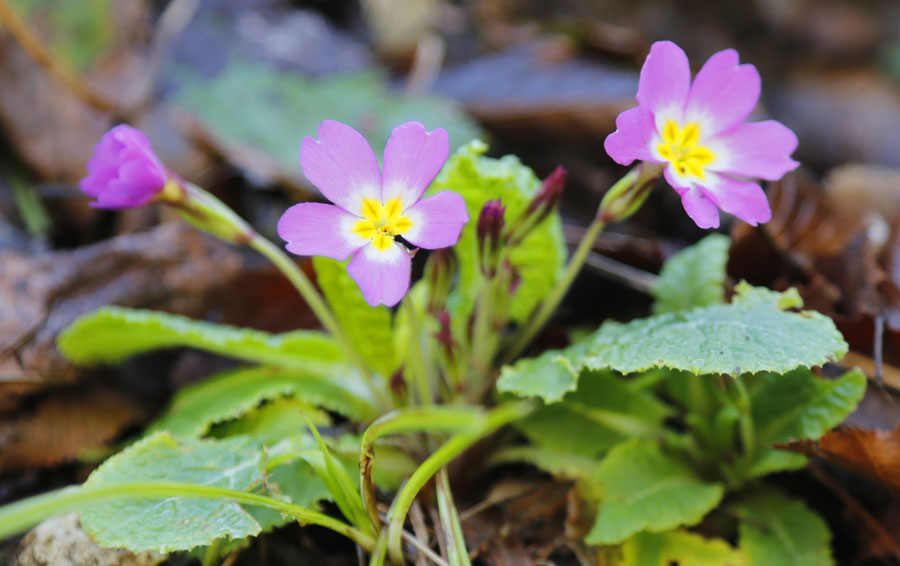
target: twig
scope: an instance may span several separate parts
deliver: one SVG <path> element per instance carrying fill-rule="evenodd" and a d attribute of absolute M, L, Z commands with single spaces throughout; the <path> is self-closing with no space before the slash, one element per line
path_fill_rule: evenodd
<path fill-rule="evenodd" d="M 22 49 L 40 66 L 51 76 L 62 84 L 76 96 L 91 106 L 108 113 L 119 113 L 119 105 L 108 97 L 95 89 L 80 76 L 61 63 L 19 16 L 6 0 L 0 0 L 0 24 L 5 25 Z"/>
<path fill-rule="evenodd" d="M 585 261 L 586 265 L 607 275 L 635 289 L 644 293 L 650 294 L 657 283 L 659 278 L 658 276 L 606 257 L 594 252 L 590 252 Z"/>

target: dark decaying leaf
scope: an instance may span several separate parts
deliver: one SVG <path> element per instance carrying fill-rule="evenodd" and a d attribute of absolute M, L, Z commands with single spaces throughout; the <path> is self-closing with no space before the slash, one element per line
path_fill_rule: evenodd
<path fill-rule="evenodd" d="M 48 252 L 40 255 L 27 255 L 12 251 L 0 252 L 0 360 L 0 373 L 4 379 L 0 387 L 0 410 L 7 411 L 13 406 L 16 398 L 12 392 L 34 391 L 55 384 L 73 383 L 83 372 L 62 358 L 55 348 L 56 335 L 79 316 L 107 304 L 137 307 L 151 307 L 183 314 L 202 314 L 216 293 L 242 269 L 242 255 L 227 245 L 180 222 L 164 224 L 149 232 L 123 236 L 71 251 Z"/>

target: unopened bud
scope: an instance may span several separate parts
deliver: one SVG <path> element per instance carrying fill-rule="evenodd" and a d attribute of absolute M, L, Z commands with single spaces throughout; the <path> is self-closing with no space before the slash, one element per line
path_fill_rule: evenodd
<path fill-rule="evenodd" d="M 481 263 L 482 271 L 486 276 L 491 277 L 496 273 L 497 265 L 500 256 L 501 238 L 505 224 L 505 208 L 501 203 L 500 199 L 486 201 L 480 213 L 476 228 L 477 239 L 481 257 Z"/>
<path fill-rule="evenodd" d="M 510 244 L 515 245 L 522 241 L 532 229 L 544 220 L 558 204 L 567 180 L 567 170 L 558 165 L 543 181 L 540 189 L 529 204 L 526 210 L 510 230 Z"/>
<path fill-rule="evenodd" d="M 633 169 L 611 187 L 603 197 L 597 215 L 603 222 L 607 223 L 624 220 L 636 212 L 641 206 L 649 195 L 656 181 L 661 175 L 664 169 L 662 165 L 654 163 L 642 163 Z"/>
<path fill-rule="evenodd" d="M 424 278 L 428 285 L 429 289 L 428 303 L 427 307 L 430 312 L 434 313 L 444 308 L 451 290 L 455 268 L 455 257 L 448 247 L 430 252 L 424 271 Z"/>
<path fill-rule="evenodd" d="M 455 346 L 455 342 L 452 333 L 450 313 L 445 310 L 440 310 L 436 317 L 439 324 L 439 330 L 432 335 L 441 345 L 445 354 L 449 357 L 453 356 Z"/>

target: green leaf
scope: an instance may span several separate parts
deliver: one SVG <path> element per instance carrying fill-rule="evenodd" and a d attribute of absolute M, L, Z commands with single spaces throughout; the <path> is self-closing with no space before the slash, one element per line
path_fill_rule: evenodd
<path fill-rule="evenodd" d="M 628 539 L 622 546 L 623 560 L 616 566 L 746 566 L 746 559 L 741 551 L 730 546 L 726 541 L 716 538 L 706 538 L 697 534 L 681 530 L 659 533 L 641 532 Z"/>
<path fill-rule="evenodd" d="M 458 332 L 464 325 L 475 303 L 480 288 L 481 274 L 477 262 L 476 221 L 485 202 L 494 199 L 500 199 L 506 208 L 506 225 L 510 226 L 522 215 L 541 183 L 534 173 L 514 156 L 508 155 L 499 159 L 484 157 L 487 147 L 486 143 L 476 140 L 460 148 L 448 161 L 429 190 L 429 194 L 448 189 L 464 197 L 471 221 L 463 228 L 460 238 L 454 249 L 460 261 L 459 285 L 452 297 L 450 306 Z M 521 282 L 511 297 L 510 317 L 517 322 L 525 321 L 538 303 L 551 289 L 562 269 L 567 255 L 559 215 L 554 211 L 517 246 L 510 251 L 510 261 L 521 277 Z"/>
<path fill-rule="evenodd" d="M 392 328 L 391 311 L 385 306 L 372 307 L 367 304 L 358 285 L 347 273 L 346 262 L 340 262 L 327 257 L 312 257 L 318 284 L 332 309 L 343 331 L 369 366 L 385 377 L 390 377 L 399 365 L 399 360 L 394 348 Z"/>
<path fill-rule="evenodd" d="M 860 370 L 853 370 L 836 379 L 822 379 L 804 368 L 781 375 L 766 373 L 753 376 L 747 381 L 760 383 L 754 384 L 755 394 L 751 397 L 753 421 L 757 431 L 758 442 L 762 446 L 769 446 L 775 443 L 806 439 L 816 440 L 832 428 L 843 422 L 848 415 L 853 412 L 865 393 L 867 383 L 865 375 Z"/>
<path fill-rule="evenodd" d="M 842 357 L 847 352 L 847 345 L 831 319 L 813 311 L 791 312 L 779 310 L 779 306 L 796 304 L 791 294 L 773 295 L 765 292 L 765 299 L 753 287 L 738 285 L 738 295 L 732 304 L 714 305 L 685 312 L 670 312 L 626 323 L 607 322 L 589 339 L 590 343 L 585 346 L 587 367 L 598 369 L 607 367 L 626 373 L 662 366 L 696 373 L 729 374 L 753 373 L 762 371 L 785 372 L 798 367 L 817 366 Z"/>
<path fill-rule="evenodd" d="M 719 234 L 711 234 L 696 244 L 677 253 L 667 260 L 661 271 L 659 281 L 652 291 L 656 301 L 653 307 L 654 314 L 673 312 L 724 303 L 724 288 L 730 238 Z"/>
<path fill-rule="evenodd" d="M 831 555 L 830 544 L 831 535 L 824 521 L 801 502 L 790 500 L 775 490 L 759 489 L 748 493 L 729 506 L 742 520 L 739 526 L 739 546 L 747 558 L 747 566 L 797 565 L 810 566 L 833 566 L 834 562 Z"/>
<path fill-rule="evenodd" d="M 359 492 L 359 484 L 353 480 L 339 459 L 333 455 L 312 422 L 308 421 L 309 430 L 313 433 L 318 446 L 318 451 L 308 451 L 303 453 L 304 460 L 311 465 L 318 475 L 322 479 L 336 504 L 344 515 L 352 524 L 365 531 L 374 534 L 375 528 L 366 510 Z"/>
<path fill-rule="evenodd" d="M 157 349 L 175 347 L 192 347 L 239 359 L 289 367 L 330 375 L 347 371 L 340 352 L 332 338 L 317 331 L 297 331 L 276 335 L 260 331 L 194 320 L 183 316 L 155 311 L 130 309 L 119 307 L 104 307 L 78 319 L 60 334 L 57 343 L 59 349 L 68 359 L 78 364 L 116 363 L 134 355 Z"/>
<path fill-rule="evenodd" d="M 558 402 L 568 393 L 576 390 L 578 383 L 580 368 L 573 368 L 569 360 L 571 355 L 567 356 L 565 351 L 550 350 L 534 358 L 523 358 L 513 365 L 503 367 L 497 383 L 498 392 L 509 393 L 522 397 L 539 397 L 548 403 Z"/>
<path fill-rule="evenodd" d="M 669 409 L 649 394 L 632 388 L 611 371 L 586 372 L 579 381 L 578 390 L 567 394 L 561 403 L 550 404 L 538 409 L 515 424 L 532 442 L 541 447 L 560 452 L 586 456 L 597 456 L 617 444 L 635 436 L 649 437 L 659 433 L 663 421 L 670 413 Z"/>
<path fill-rule="evenodd" d="M 798 470 L 804 468 L 808 462 L 807 456 L 800 454 L 777 449 L 767 449 L 762 451 L 749 468 L 746 473 L 747 478 L 754 478 L 778 472 Z"/>
<path fill-rule="evenodd" d="M 644 439 L 633 439 L 614 447 L 602 462 L 591 480 L 593 491 L 602 495 L 595 524 L 586 537 L 586 543 L 597 545 L 617 544 L 640 531 L 662 532 L 682 525 L 694 525 L 719 503 L 725 491 L 722 485 L 703 481 L 687 465 L 662 451 L 656 442 Z"/>
<path fill-rule="evenodd" d="M 219 538 L 237 539 L 260 533 L 261 526 L 241 505 L 227 500 L 179 498 L 122 500 L 90 506 L 81 512 L 81 523 L 85 531 L 102 546 L 127 548 L 136 552 L 152 550 L 164 553 L 208 544 Z M 249 491 L 260 484 L 264 476 L 263 454 L 246 438 L 237 438 L 220 441 L 187 440 L 180 443 L 167 433 L 159 433 L 139 441 L 106 461 L 88 478 L 85 488 L 140 481 L 169 481 L 221 487 L 241 491 Z"/>
<path fill-rule="evenodd" d="M 212 77 L 180 70 L 181 88 L 175 92 L 173 102 L 188 110 L 223 144 L 244 150 L 235 153 L 246 156 L 248 148 L 266 159 L 246 158 L 242 164 L 264 179 L 287 178 L 293 182 L 307 184 L 302 179 L 297 161 L 297 151 L 304 136 L 316 136 L 319 124 L 326 119 L 336 120 L 354 127 L 366 138 L 379 157 L 393 128 L 410 120 L 420 121 L 429 128 L 442 127 L 448 131 L 452 148 L 480 135 L 477 126 L 451 102 L 434 96 L 413 96 L 390 92 L 386 75 L 367 72 L 308 78 L 295 73 L 283 72 L 248 62 L 238 61 L 229 64 L 218 74 Z"/>
<path fill-rule="evenodd" d="M 349 373 L 328 378 L 295 370 L 289 370 L 263 366 L 226 371 L 179 390 L 166 414 L 150 427 L 151 431 L 166 430 L 179 437 L 196 437 L 205 435 L 213 424 L 239 417 L 258 406 L 263 401 L 290 395 L 311 404 L 333 410 L 354 419 L 364 421 L 373 418 L 376 414 L 373 402 L 367 395 L 367 390 L 354 374 Z"/>
<path fill-rule="evenodd" d="M 111 0 L 84 0 L 72 3 L 53 0 L 14 0 L 10 2 L 19 10 L 23 18 L 36 22 L 40 22 L 39 27 L 46 32 L 46 42 L 55 55 L 68 66 L 81 70 L 89 68 L 112 42 L 117 24 L 114 19 L 114 7 Z"/>
<path fill-rule="evenodd" d="M 583 456 L 564 448 L 558 451 L 550 447 L 520 446 L 513 446 L 497 450 L 491 457 L 491 463 L 496 464 L 519 462 L 531 464 L 538 468 L 559 478 L 575 480 L 583 480 L 589 478 L 596 468 L 596 458 Z"/>

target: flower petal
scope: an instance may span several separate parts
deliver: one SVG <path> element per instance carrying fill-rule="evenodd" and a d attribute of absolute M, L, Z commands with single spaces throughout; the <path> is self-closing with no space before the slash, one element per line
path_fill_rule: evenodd
<path fill-rule="evenodd" d="M 442 191 L 432 196 L 422 199 L 403 213 L 412 223 L 412 227 L 400 235 L 406 240 L 419 247 L 429 249 L 437 249 L 456 245 L 462 229 L 469 219 L 464 200 L 459 194 L 451 191 Z"/>
<path fill-rule="evenodd" d="M 382 193 L 382 202 L 387 202 L 393 198 L 400 197 L 403 205 L 408 207 L 418 200 L 445 163 L 449 154 L 449 142 L 447 132 L 440 127 L 428 132 L 420 122 L 409 122 L 394 128 L 386 145 L 384 155 Z"/>
<path fill-rule="evenodd" d="M 708 146 L 716 158 L 710 166 L 711 170 L 742 176 L 776 181 L 800 164 L 789 157 L 799 144 L 794 132 L 779 122 L 770 120 L 761 122 L 743 124 L 709 141 Z"/>
<path fill-rule="evenodd" d="M 684 117 L 685 123 L 696 122 L 700 124 L 702 141 L 740 124 L 755 108 L 759 99 L 761 88 L 761 81 L 757 69 L 751 64 L 740 65 L 738 53 L 731 48 L 714 54 L 704 65 L 696 76 L 688 94 Z"/>
<path fill-rule="evenodd" d="M 298 255 L 310 256 L 314 255 L 327 257 L 339 260 L 344 260 L 357 250 L 368 243 L 368 240 L 353 233 L 352 229 L 359 218 L 334 205 L 318 203 L 300 203 L 289 208 L 282 216 L 277 225 L 277 231 L 280 237 L 287 242 L 286 250 Z"/>
<path fill-rule="evenodd" d="M 718 228 L 720 222 L 718 209 L 715 202 L 708 197 L 701 188 L 696 186 L 682 194 L 682 203 L 685 210 L 691 219 L 696 223 L 698 227 L 705 229 L 710 228 Z"/>
<path fill-rule="evenodd" d="M 349 274 L 359 286 L 367 303 L 372 306 L 383 304 L 390 306 L 396 305 L 403 297 L 407 291 L 410 283 L 411 261 L 409 254 L 398 245 L 390 245 L 386 250 L 380 250 L 372 244 L 368 244 L 354 254 L 347 267 Z"/>
<path fill-rule="evenodd" d="M 79 187 L 84 193 L 97 199 L 91 203 L 91 207 L 114 209 L 138 206 L 148 203 L 162 190 L 166 182 L 168 172 L 153 152 L 149 141 L 142 132 L 128 125 L 122 124 L 108 130 L 94 147 L 94 153 L 87 163 L 88 175 L 79 182 Z"/>
<path fill-rule="evenodd" d="M 687 57 L 682 49 L 671 41 L 660 41 L 653 44 L 641 70 L 637 95 L 638 104 L 653 112 L 658 131 L 668 118 L 681 122 L 690 84 L 690 69 Z"/>
<path fill-rule="evenodd" d="M 711 172 L 707 172 L 707 177 L 704 181 L 704 187 L 715 199 L 722 210 L 739 218 L 752 226 L 770 221 L 772 214 L 770 206 L 765 193 L 757 183 Z"/>
<path fill-rule="evenodd" d="M 616 130 L 605 139 L 604 146 L 606 152 L 618 163 L 622 165 L 630 165 L 634 160 L 649 161 L 659 161 L 652 155 L 651 146 L 657 132 L 652 113 L 642 105 L 620 113 L 616 120 Z"/>
<path fill-rule="evenodd" d="M 381 176 L 376 158 L 366 139 L 351 127 L 336 121 L 326 120 L 318 128 L 319 141 L 309 136 L 301 144 L 300 161 L 304 174 L 322 193 L 328 199 L 350 213 L 361 216 L 363 198 L 369 198 L 380 202 L 381 186 Z"/>

